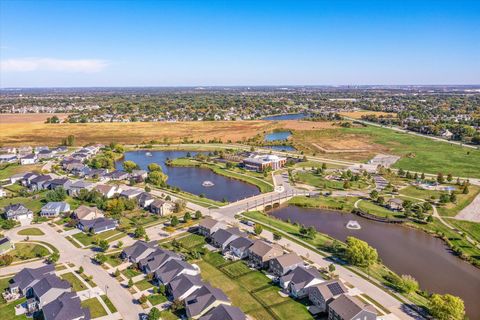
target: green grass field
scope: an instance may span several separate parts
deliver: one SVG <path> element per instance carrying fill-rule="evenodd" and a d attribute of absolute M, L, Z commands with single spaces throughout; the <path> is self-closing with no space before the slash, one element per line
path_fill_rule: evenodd
<path fill-rule="evenodd" d="M 329 180 L 324 178 L 320 175 L 314 173 L 310 171 L 304 171 L 302 172 L 297 172 L 295 175 L 295 180 L 299 182 L 327 190 L 344 190 L 343 186 L 344 182 L 343 181 Z M 354 182 L 350 182 L 350 189 L 355 190 L 360 190 L 365 188 L 369 185 L 364 181 L 360 181 Z"/>
<path fill-rule="evenodd" d="M 94 244 L 97 240 L 101 240 L 106 239 L 110 237 L 117 239 L 115 235 L 120 235 L 125 236 L 125 233 L 121 232 L 117 230 L 108 230 L 110 231 L 106 231 L 99 234 L 90 236 L 90 235 L 83 232 L 78 233 L 73 235 L 72 237 L 73 237 L 85 246 L 94 245 Z M 109 242 L 114 240 L 109 240 Z"/>
<path fill-rule="evenodd" d="M 17 233 L 18 235 L 33 236 L 40 236 L 44 235 L 44 232 L 37 228 L 27 228 L 22 230 L 21 230 Z"/>
<path fill-rule="evenodd" d="M 476 241 L 480 243 L 480 223 L 453 219 L 448 219 L 447 222 L 457 228 L 465 232 Z"/>
<path fill-rule="evenodd" d="M 40 258 L 48 256 L 50 252 L 48 250 L 45 246 L 39 244 L 33 243 L 15 243 L 15 249 L 7 253 L 12 256 L 14 262 L 19 261 L 36 258 Z"/>
<path fill-rule="evenodd" d="M 470 185 L 468 194 L 457 193 L 457 201 L 454 203 L 449 203 L 438 207 L 438 213 L 443 216 L 454 216 L 460 212 L 464 208 L 469 205 L 478 194 L 480 194 L 480 187 L 474 185 Z"/>
<path fill-rule="evenodd" d="M 361 201 L 360 201 L 358 205 L 359 209 L 360 209 L 367 213 L 381 217 L 394 218 L 397 216 L 403 216 L 403 214 L 399 214 L 384 207 L 376 204 L 370 201 L 363 200 Z"/>
<path fill-rule="evenodd" d="M 351 212 L 354 207 L 354 203 L 359 199 L 355 197 L 325 197 L 321 196 L 317 197 L 310 197 L 296 196 L 288 201 L 288 204 L 295 205 L 300 207 L 321 208 L 334 210 L 338 210 Z"/>
<path fill-rule="evenodd" d="M 110 312 L 114 313 L 118 311 L 117 310 L 116 308 L 108 297 L 109 296 L 103 295 L 101 297 L 103 301 L 104 301 L 108 308 L 109 308 Z"/>
<path fill-rule="evenodd" d="M 11 176 L 20 173 L 28 172 L 33 171 L 39 172 L 41 169 L 43 165 L 41 164 L 28 165 L 10 164 L 4 164 L 0 165 L 0 180 L 7 179 Z"/>

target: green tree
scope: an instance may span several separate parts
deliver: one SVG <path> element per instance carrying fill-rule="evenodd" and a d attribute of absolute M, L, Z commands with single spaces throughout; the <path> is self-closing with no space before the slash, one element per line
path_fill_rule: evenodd
<path fill-rule="evenodd" d="M 82 274 L 84 272 L 84 268 L 81 266 L 80 266 L 77 272 L 78 274 Z"/>
<path fill-rule="evenodd" d="M 129 278 L 128 285 L 129 289 L 130 288 L 134 285 L 132 278 Z"/>
<path fill-rule="evenodd" d="M 177 216 L 173 216 L 171 219 L 170 224 L 172 227 L 176 227 L 179 223 L 178 217 Z"/>
<path fill-rule="evenodd" d="M 135 229 L 134 233 L 134 237 L 137 238 L 142 238 L 146 236 L 146 234 L 145 230 L 143 226 L 139 226 Z"/>
<path fill-rule="evenodd" d="M 186 201 L 181 199 L 177 199 L 175 202 L 174 212 L 176 213 L 180 213 L 184 211 L 185 210 L 187 205 Z"/>
<path fill-rule="evenodd" d="M 345 251 L 347 260 L 352 264 L 358 266 L 367 267 L 375 263 L 378 259 L 378 255 L 377 250 L 370 246 L 369 246 L 367 242 L 361 240 L 354 237 L 349 236 L 346 241 L 347 247 Z"/>
<path fill-rule="evenodd" d="M 276 232 L 274 232 L 273 235 L 273 239 L 276 241 L 278 241 L 282 239 L 282 235 L 280 233 Z"/>
<path fill-rule="evenodd" d="M 98 244 L 99 248 L 104 252 L 106 252 L 108 250 L 109 246 L 109 244 L 107 240 L 100 240 Z"/>
<path fill-rule="evenodd" d="M 443 173 L 438 173 L 437 176 L 437 182 L 441 184 L 444 183 L 445 179 L 444 178 Z"/>
<path fill-rule="evenodd" d="M 58 261 L 60 257 L 59 253 L 55 251 L 56 252 L 54 252 L 47 258 L 47 262 L 52 264 L 57 262 Z"/>
<path fill-rule="evenodd" d="M 254 228 L 254 232 L 257 236 L 261 234 L 263 230 L 263 227 L 259 224 L 255 224 Z"/>
<path fill-rule="evenodd" d="M 99 253 L 94 256 L 94 260 L 99 264 L 102 265 L 106 262 L 107 258 L 104 254 L 100 253 Z"/>
<path fill-rule="evenodd" d="M 149 172 L 147 178 L 147 182 L 157 186 L 164 186 L 167 180 L 167 177 L 163 172 L 159 171 L 151 171 L 153 172 Z"/>
<path fill-rule="evenodd" d="M 418 290 L 419 289 L 419 285 L 417 281 L 412 276 L 408 275 L 402 275 L 401 278 L 401 283 L 402 291 L 406 293 L 410 293 Z"/>
<path fill-rule="evenodd" d="M 161 315 L 160 311 L 156 307 L 152 307 L 148 315 L 148 320 L 159 320 Z"/>
<path fill-rule="evenodd" d="M 200 210 L 197 210 L 195 213 L 195 219 L 197 219 L 197 220 L 202 218 L 202 214 Z"/>
<path fill-rule="evenodd" d="M 134 161 L 128 160 L 123 162 L 123 167 L 126 172 L 130 173 L 134 170 L 139 168 L 139 167 Z"/>
<path fill-rule="evenodd" d="M 51 190 L 45 193 L 45 200 L 48 202 L 59 202 L 65 200 L 67 196 L 67 193 L 64 188 L 60 187 L 58 187 L 53 190 Z"/>
<path fill-rule="evenodd" d="M 377 199 L 379 194 L 377 190 L 372 190 L 370 193 L 370 197 L 372 200 L 376 200 Z"/>
<path fill-rule="evenodd" d="M 443 295 L 437 294 L 433 294 L 429 301 L 429 311 L 432 316 L 436 319 L 441 320 L 463 320 L 465 316 L 465 309 L 463 300 L 458 297 L 448 294 Z"/>
<path fill-rule="evenodd" d="M 183 220 L 184 218 L 185 223 L 186 222 L 192 219 L 190 212 L 187 211 L 184 215 Z"/>
<path fill-rule="evenodd" d="M 162 171 L 162 170 L 161 166 L 156 163 L 150 163 L 148 166 L 148 171 L 152 172 L 157 171 L 163 172 Z"/>

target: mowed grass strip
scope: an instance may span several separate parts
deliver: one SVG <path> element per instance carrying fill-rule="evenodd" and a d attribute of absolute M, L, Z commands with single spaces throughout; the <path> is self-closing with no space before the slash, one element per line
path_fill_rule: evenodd
<path fill-rule="evenodd" d="M 99 301 L 96 297 L 82 301 L 80 306 L 84 307 L 89 308 L 91 316 L 92 319 L 102 317 L 107 315 L 108 313 L 107 312 Z"/>
<path fill-rule="evenodd" d="M 18 235 L 33 236 L 40 236 L 44 235 L 44 232 L 41 230 L 37 228 L 28 228 L 21 230 L 17 232 Z"/>

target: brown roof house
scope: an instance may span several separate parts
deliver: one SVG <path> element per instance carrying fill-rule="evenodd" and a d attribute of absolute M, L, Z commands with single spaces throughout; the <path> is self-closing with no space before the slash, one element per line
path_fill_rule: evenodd
<path fill-rule="evenodd" d="M 269 261 L 279 256 L 283 255 L 283 250 L 281 246 L 277 244 L 271 244 L 266 242 L 262 240 L 257 240 L 248 250 L 248 254 L 249 262 L 258 268 L 269 268 Z"/>
<path fill-rule="evenodd" d="M 348 292 L 348 288 L 338 279 L 334 279 L 317 284 L 313 286 L 309 289 L 309 299 L 319 310 L 319 312 L 326 312 L 328 304 L 339 296 Z"/>
<path fill-rule="evenodd" d="M 328 309 L 328 320 L 355 320 L 359 319 L 364 320 L 377 320 L 377 314 L 375 308 L 371 305 L 363 302 L 355 297 L 350 296 L 343 294 L 329 304 Z"/>
<path fill-rule="evenodd" d="M 226 227 L 225 226 L 225 225 L 219 221 L 209 217 L 207 217 L 200 221 L 198 228 L 198 233 L 206 237 L 211 237 L 218 229 Z"/>
<path fill-rule="evenodd" d="M 74 211 L 74 215 L 76 219 L 81 220 L 91 220 L 99 218 L 104 217 L 104 215 L 102 211 L 95 207 L 91 207 L 83 205 L 81 205 Z"/>

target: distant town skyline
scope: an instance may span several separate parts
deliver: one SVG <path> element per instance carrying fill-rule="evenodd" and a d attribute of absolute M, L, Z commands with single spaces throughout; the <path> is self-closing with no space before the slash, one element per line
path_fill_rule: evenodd
<path fill-rule="evenodd" d="M 19 1 L 5 0 L 0 2 L 0 87 L 53 87 L 212 86 L 365 85 L 455 85 L 480 84 L 480 3 L 476 1 L 207 1 Z"/>

